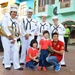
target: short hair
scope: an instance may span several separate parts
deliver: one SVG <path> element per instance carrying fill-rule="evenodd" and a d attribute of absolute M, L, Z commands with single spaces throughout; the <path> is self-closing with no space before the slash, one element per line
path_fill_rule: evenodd
<path fill-rule="evenodd" d="M 49 34 L 49 32 L 47 30 L 43 32 L 43 35 L 47 33 Z"/>
<path fill-rule="evenodd" d="M 30 46 L 33 47 L 33 45 L 35 42 L 38 46 L 38 42 L 34 39 L 32 39 L 30 43 Z"/>
<path fill-rule="evenodd" d="M 54 35 L 57 35 L 58 37 L 58 33 L 57 32 L 53 32 L 55 33 L 52 33 L 52 39 Z"/>

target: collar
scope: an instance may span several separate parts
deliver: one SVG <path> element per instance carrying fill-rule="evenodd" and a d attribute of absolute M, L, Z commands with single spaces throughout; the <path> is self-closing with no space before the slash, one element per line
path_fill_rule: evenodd
<path fill-rule="evenodd" d="M 49 37 L 48 39 L 42 38 L 45 40 L 49 40 Z"/>
<path fill-rule="evenodd" d="M 34 50 L 37 48 L 30 47 Z"/>

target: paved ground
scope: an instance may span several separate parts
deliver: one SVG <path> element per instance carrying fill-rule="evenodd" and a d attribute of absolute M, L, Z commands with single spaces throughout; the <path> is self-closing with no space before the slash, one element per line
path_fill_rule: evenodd
<path fill-rule="evenodd" d="M 13 68 L 9 71 L 5 70 L 3 66 L 2 65 L 2 57 L 3 53 L 0 52 L 0 75 L 75 75 L 75 46 L 68 46 L 68 48 L 69 52 L 67 52 L 65 58 L 67 67 L 66 65 L 66 67 L 62 67 L 60 71 L 61 72 L 56 72 L 52 70 L 54 69 L 50 68 L 45 72 L 41 71 L 39 71 L 25 70 L 21 71 L 13 70 Z"/>

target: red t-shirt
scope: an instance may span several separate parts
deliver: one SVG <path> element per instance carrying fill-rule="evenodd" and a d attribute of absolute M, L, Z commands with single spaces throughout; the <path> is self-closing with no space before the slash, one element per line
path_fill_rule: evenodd
<path fill-rule="evenodd" d="M 33 59 L 29 58 L 29 54 L 31 54 L 32 57 L 35 57 L 38 52 L 38 49 L 35 49 L 31 47 L 31 48 L 28 49 L 28 52 L 26 58 L 26 62 L 28 62 L 32 60 Z"/>
<path fill-rule="evenodd" d="M 47 39 L 44 39 L 44 38 L 40 40 L 41 49 L 47 50 L 50 45 L 51 48 L 52 44 L 51 40 Z"/>
<path fill-rule="evenodd" d="M 58 40 L 57 44 L 53 44 L 55 43 L 52 41 L 52 45 L 53 49 L 59 51 L 64 50 L 64 43 L 63 42 Z M 62 60 L 62 55 L 55 53 L 53 54 L 52 55 L 52 56 L 56 56 L 59 62 Z"/>

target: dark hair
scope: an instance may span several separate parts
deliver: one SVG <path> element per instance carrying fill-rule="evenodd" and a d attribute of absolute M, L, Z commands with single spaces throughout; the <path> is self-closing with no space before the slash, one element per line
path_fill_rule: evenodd
<path fill-rule="evenodd" d="M 34 39 L 32 39 L 30 43 L 30 46 L 33 47 L 33 45 L 35 42 L 38 46 L 38 42 Z"/>
<path fill-rule="evenodd" d="M 55 35 L 59 36 L 58 35 L 57 31 L 56 33 L 55 31 L 53 34 L 52 32 L 52 37 Z"/>
<path fill-rule="evenodd" d="M 43 32 L 43 35 L 47 33 L 49 34 L 49 32 L 47 30 Z"/>

